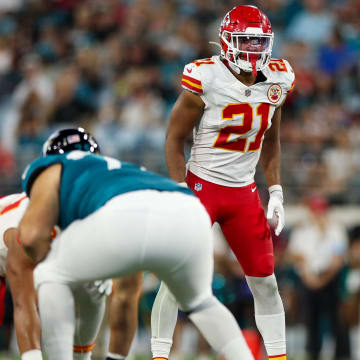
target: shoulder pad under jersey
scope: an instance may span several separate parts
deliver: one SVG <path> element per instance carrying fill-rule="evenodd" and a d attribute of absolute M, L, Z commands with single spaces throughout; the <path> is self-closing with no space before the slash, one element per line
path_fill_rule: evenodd
<path fill-rule="evenodd" d="M 213 58 L 207 58 L 196 60 L 186 65 L 185 65 L 181 81 L 181 84 L 183 88 L 197 94 L 201 95 L 205 93 L 207 89 L 209 84 L 213 78 L 216 64 Z"/>
<path fill-rule="evenodd" d="M 293 90 L 295 83 L 295 74 L 292 68 L 287 60 L 283 59 L 271 59 L 267 68 L 263 71 L 265 76 L 267 77 L 268 81 L 278 84 L 285 90 L 287 94 Z"/>

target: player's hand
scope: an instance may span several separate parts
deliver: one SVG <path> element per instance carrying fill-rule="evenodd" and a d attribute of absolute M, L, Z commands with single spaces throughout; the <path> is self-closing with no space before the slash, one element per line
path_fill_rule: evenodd
<path fill-rule="evenodd" d="M 267 216 L 266 216 L 268 220 L 272 219 L 276 222 L 275 235 L 277 236 L 280 234 L 285 224 L 285 217 L 283 203 L 283 193 L 281 185 L 274 185 L 269 187 L 269 193 L 270 197 L 269 199 L 267 212 Z"/>
<path fill-rule="evenodd" d="M 96 287 L 98 292 L 102 295 L 104 295 L 109 296 L 112 292 L 112 280 L 110 279 L 106 279 L 108 280 L 98 280 L 94 282 L 95 287 Z"/>
<path fill-rule="evenodd" d="M 98 280 L 89 282 L 84 284 L 84 287 L 92 299 L 97 302 L 102 300 L 105 297 L 110 295 L 112 291 L 112 282 L 111 278 L 106 280 Z"/>

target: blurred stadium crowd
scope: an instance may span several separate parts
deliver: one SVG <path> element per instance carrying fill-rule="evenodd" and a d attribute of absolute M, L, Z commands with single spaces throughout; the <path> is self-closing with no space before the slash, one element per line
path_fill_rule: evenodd
<path fill-rule="evenodd" d="M 225 13 L 237 4 L 255 4 L 269 16 L 275 35 L 273 57 L 287 59 L 296 73 L 296 87 L 283 108 L 282 134 L 282 174 L 286 205 L 309 204 L 311 219 L 303 225 L 310 227 L 333 206 L 358 206 L 360 197 L 360 0 L 269 0 L 263 1 L 165 0 L 0 0 L 0 186 L 2 195 L 20 191 L 20 175 L 25 166 L 40 153 L 42 143 L 52 131 L 60 127 L 80 125 L 92 132 L 102 146 L 102 153 L 143 165 L 166 175 L 163 147 L 169 111 L 181 90 L 180 80 L 184 65 L 196 59 L 209 57 L 220 50 L 208 41 L 217 41 L 219 25 Z M 343 261 L 325 287 L 335 279 L 335 291 L 340 297 L 331 311 L 340 313 L 345 336 L 359 320 L 360 262 L 360 232 L 355 223 L 341 231 L 335 247 L 326 234 L 332 222 L 319 222 L 325 245 L 313 248 L 313 254 L 327 253 L 327 262 L 314 271 L 325 271 L 332 266 L 332 257 L 343 255 Z M 288 326 L 293 328 L 306 321 L 302 308 L 306 305 L 300 300 L 309 287 L 296 264 L 299 249 L 295 245 L 289 249 L 296 230 L 289 226 L 287 233 L 276 241 L 279 283 L 288 314 Z M 241 269 L 234 269 L 230 257 L 221 252 L 219 258 L 219 295 L 238 315 L 243 325 L 252 326 L 244 304 L 252 301 L 242 283 Z M 339 340 L 344 352 L 337 358 L 349 358 L 346 338 Z M 266 189 L 264 180 L 259 172 L 257 181 L 265 197 Z M 331 327 L 331 322 L 319 320 L 323 334 Z M 289 262 L 290 249 L 294 250 L 294 263 Z M 328 207 L 320 204 L 325 198 L 329 201 Z M 350 272 L 352 285 L 347 287 Z"/>

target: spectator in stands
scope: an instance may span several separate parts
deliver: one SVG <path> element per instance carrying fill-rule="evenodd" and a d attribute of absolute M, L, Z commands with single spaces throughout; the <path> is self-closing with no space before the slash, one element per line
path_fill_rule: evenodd
<path fill-rule="evenodd" d="M 354 334 L 354 341 L 351 353 L 353 359 L 360 359 L 360 226 L 358 225 L 351 229 L 349 235 L 350 245 L 349 243 L 348 262 L 348 272 L 346 278 L 346 283 L 347 297 L 346 301 L 347 319 L 351 327 Z"/>
<path fill-rule="evenodd" d="M 328 170 L 328 180 L 327 180 L 329 192 L 328 192 L 331 197 L 338 202 L 342 203 L 345 198 L 346 200 L 347 185 L 352 176 L 359 171 L 360 171 L 359 150 L 352 145 L 350 135 L 346 129 L 337 132 L 333 137 L 335 146 L 328 149 L 323 152 L 323 158 Z"/>
<path fill-rule="evenodd" d="M 307 351 L 311 360 L 319 359 L 322 346 L 322 340 L 323 334 L 321 330 L 322 321 L 324 316 L 329 320 L 330 330 L 335 341 L 335 359 L 350 359 L 350 352 L 349 333 L 344 324 L 339 313 L 341 301 L 339 292 L 340 276 L 345 260 L 347 249 L 347 235 L 345 227 L 329 218 L 329 204 L 326 198 L 316 195 L 308 198 L 306 202 L 310 215 L 308 221 L 293 230 L 290 236 L 288 251 L 289 257 L 293 260 L 295 268 L 303 286 L 304 314 L 306 321 Z"/>
<path fill-rule="evenodd" d="M 327 1 L 323 0 L 304 0 L 303 3 L 305 7 L 303 11 L 300 12 L 294 17 L 287 30 L 287 36 L 289 40 L 302 41 L 313 47 L 317 47 L 327 41 L 330 36 L 335 23 L 335 18 L 333 13 L 329 11 Z"/>
<path fill-rule="evenodd" d="M 326 73 L 331 76 L 340 75 L 347 72 L 354 64 L 356 58 L 355 53 L 350 46 L 345 40 L 340 28 L 338 26 L 334 28 L 330 38 L 327 44 L 320 48 L 319 59 L 319 65 L 320 69 Z"/>

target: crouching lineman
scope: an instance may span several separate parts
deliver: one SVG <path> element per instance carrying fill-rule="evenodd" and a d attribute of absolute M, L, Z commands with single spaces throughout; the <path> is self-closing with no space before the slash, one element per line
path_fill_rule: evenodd
<path fill-rule="evenodd" d="M 69 360 L 72 356 L 73 334 L 75 330 L 75 309 L 72 288 L 82 282 L 123 276 L 145 270 L 155 273 L 165 283 L 177 300 L 181 309 L 186 312 L 212 346 L 229 360 L 254 359 L 233 316 L 212 294 L 211 285 L 213 270 L 213 255 L 210 220 L 205 209 L 191 191 L 166 178 L 144 170 L 134 165 L 96 154 L 98 145 L 91 135 L 82 129 L 66 129 L 52 135 L 43 147 L 45 155 L 30 164 L 23 174 L 23 187 L 30 198 L 30 203 L 19 226 L 19 240 L 27 253 L 38 265 L 34 272 L 45 351 L 51 360 Z M 60 226 L 63 230 L 50 247 L 49 240 L 54 225 Z"/>
<path fill-rule="evenodd" d="M 40 322 L 37 310 L 37 300 L 33 280 L 33 270 L 35 266 L 16 240 L 17 227 L 28 205 L 29 200 L 24 192 L 7 196 L 0 198 L 0 277 L 6 277 L 10 287 L 14 306 L 14 322 L 17 340 L 22 360 L 41 360 L 42 356 L 40 344 L 41 335 Z M 87 283 L 74 289 L 74 296 L 77 310 L 76 323 L 76 329 L 74 337 L 73 360 L 90 359 L 95 338 L 98 332 L 104 312 L 106 295 L 111 292 L 111 280 Z M 57 235 L 58 229 L 53 228 L 49 240 Z M 0 299 L 1 304 L 4 299 Z"/>

